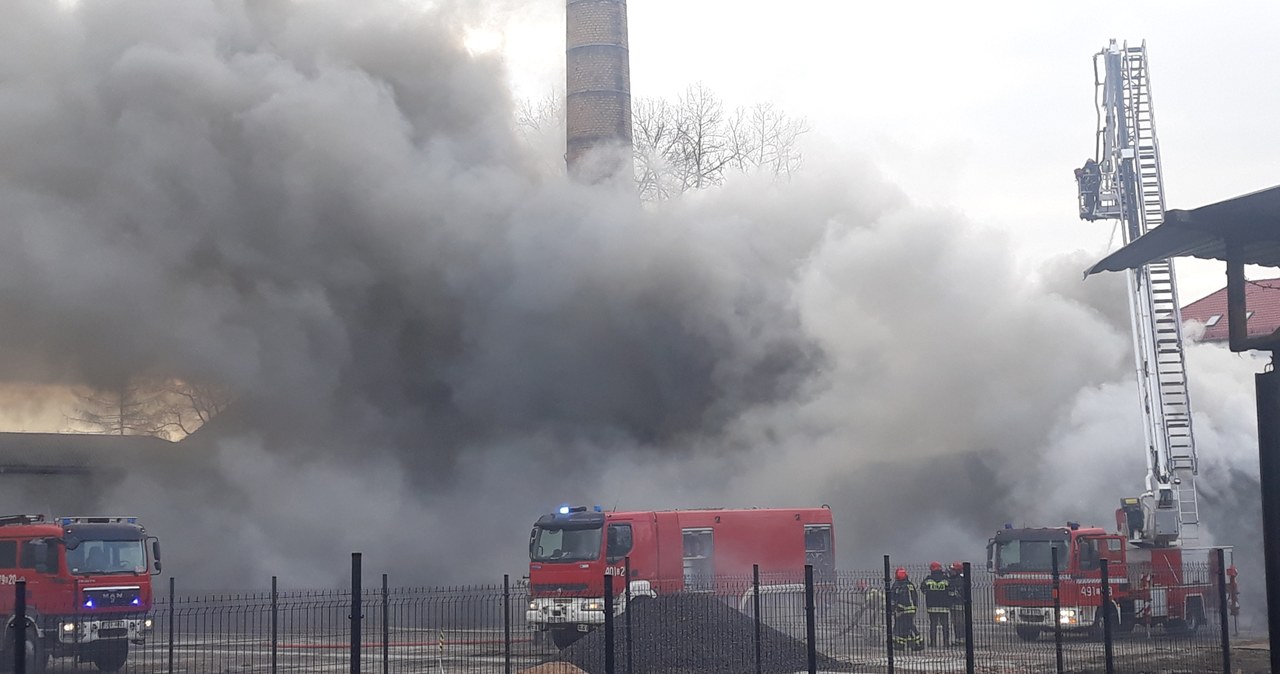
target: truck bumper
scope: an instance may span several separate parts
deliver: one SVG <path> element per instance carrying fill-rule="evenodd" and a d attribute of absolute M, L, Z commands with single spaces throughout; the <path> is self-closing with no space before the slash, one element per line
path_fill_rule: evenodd
<path fill-rule="evenodd" d="M 1000 606 L 995 609 L 993 618 L 997 624 L 1015 627 L 1036 627 L 1052 630 L 1055 624 L 1053 607 L 1024 607 Z M 1062 629 L 1068 631 L 1088 628 L 1094 621 L 1095 607 L 1062 607 L 1058 619 Z"/>
<path fill-rule="evenodd" d="M 62 620 L 56 626 L 59 643 L 67 645 L 86 644 L 109 640 L 128 640 L 135 643 L 141 643 L 152 630 L 153 622 L 151 618 L 95 619 L 85 620 Z"/>
<path fill-rule="evenodd" d="M 569 628 L 584 632 L 604 623 L 603 598 L 535 598 L 530 601 L 526 614 L 526 622 L 533 628 L 540 630 Z"/>

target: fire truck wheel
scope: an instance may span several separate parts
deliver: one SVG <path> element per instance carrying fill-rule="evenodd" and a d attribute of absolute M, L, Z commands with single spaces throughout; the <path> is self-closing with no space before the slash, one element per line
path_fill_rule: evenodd
<path fill-rule="evenodd" d="M 1039 627 L 1017 626 L 1016 631 L 1018 637 L 1024 641 L 1031 642 L 1037 641 L 1041 631 Z"/>
<path fill-rule="evenodd" d="M 127 659 L 128 651 L 128 642 L 124 642 L 117 644 L 112 644 L 104 647 L 94 653 L 92 657 L 92 661 L 99 670 L 105 672 L 115 672 L 121 669 L 124 665 Z"/>
<path fill-rule="evenodd" d="M 549 631 L 553 642 L 557 648 L 562 649 L 567 648 L 578 640 L 584 634 L 572 629 L 557 629 Z"/>
<path fill-rule="evenodd" d="M 1166 624 L 1166 631 L 1173 634 L 1188 636 L 1193 635 L 1200 627 L 1203 622 L 1203 610 L 1200 604 L 1193 600 L 1188 602 L 1186 618 L 1169 620 Z"/>
<path fill-rule="evenodd" d="M 45 672 L 49 657 L 43 643 L 35 633 L 35 626 L 29 626 L 25 636 L 26 668 L 27 674 L 41 674 Z M 13 671 L 13 648 L 12 637 L 10 637 L 4 652 L 6 656 L 5 671 Z"/>

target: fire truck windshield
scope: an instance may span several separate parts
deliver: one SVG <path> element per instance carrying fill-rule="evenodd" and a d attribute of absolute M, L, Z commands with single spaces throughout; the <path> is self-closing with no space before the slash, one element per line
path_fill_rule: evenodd
<path fill-rule="evenodd" d="M 126 541 L 89 539 L 80 541 L 76 547 L 66 550 L 67 566 L 71 573 L 81 575 L 116 573 L 147 573 L 147 559 L 143 542 L 139 540 Z"/>
<path fill-rule="evenodd" d="M 600 558 L 602 543 L 602 526 L 597 525 L 591 528 L 565 528 L 537 526 L 530 544 L 530 560 L 537 562 L 561 562 L 594 560 Z"/>
<path fill-rule="evenodd" d="M 997 540 L 995 554 L 996 568 L 998 572 L 1050 572 L 1052 568 L 1052 549 L 1057 548 L 1060 568 L 1065 568 L 1068 562 L 1068 542 L 1065 535 L 1061 538 L 1050 539 L 1010 538 Z"/>

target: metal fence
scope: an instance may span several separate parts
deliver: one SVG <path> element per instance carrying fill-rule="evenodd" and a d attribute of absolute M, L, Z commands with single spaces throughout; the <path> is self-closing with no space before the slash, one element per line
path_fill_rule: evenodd
<path fill-rule="evenodd" d="M 1146 672 L 1167 670 L 1231 672 L 1225 575 L 1220 564 L 1187 576 L 1186 588 L 1218 593 L 1197 599 L 1194 619 L 1167 625 L 1149 614 L 1163 609 L 1150 600 L 1137 610 L 1125 603 L 1085 624 L 1069 619 L 1070 606 L 1054 606 L 1056 594 L 1013 592 L 1022 604 L 1046 603 L 1064 619 L 1022 631 L 997 612 L 1011 597 L 997 595 L 994 576 L 981 569 L 965 569 L 955 601 L 932 619 L 921 588 L 913 624 L 920 637 L 904 637 L 907 619 L 885 599 L 891 583 L 887 556 L 884 570 L 790 575 L 718 578 L 692 591 L 669 595 L 631 596 L 622 577 L 603 577 L 620 592 L 602 612 L 606 622 L 561 651 L 525 621 L 531 597 L 527 583 L 505 577 L 501 585 L 447 587 L 391 587 L 387 577 L 367 588 L 356 554 L 351 588 L 325 591 L 280 591 L 274 579 L 270 592 L 233 594 L 182 594 L 172 578 L 166 594 L 160 587 L 150 613 L 151 630 L 143 642 L 132 644 L 120 672 L 359 672 L 388 674 L 406 672 L 518 672 L 557 660 L 567 663 L 553 670 L 560 674 L 573 665 L 592 674 L 703 672 L 774 674 L 809 671 L 904 672 Z M 92 659 L 11 648 L 27 639 L 17 620 L 7 643 L 16 673 L 99 671 Z M 1161 570 L 1130 568 L 1097 588 L 1108 595 Z M 918 589 L 929 572 L 926 566 L 907 565 L 908 575 Z M 1051 588 L 1059 578 L 1044 579 Z"/>

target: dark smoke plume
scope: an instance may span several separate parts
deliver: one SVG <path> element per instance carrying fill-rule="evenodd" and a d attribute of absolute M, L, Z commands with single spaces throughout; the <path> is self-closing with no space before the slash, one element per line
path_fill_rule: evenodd
<path fill-rule="evenodd" d="M 626 188 L 576 186 L 522 141 L 499 60 L 469 55 L 459 42 L 468 18 L 502 3 L 444 2 L 414 10 L 389 3 L 97 0 L 65 6 L 42 0 L 16 0 L 0 6 L 0 181 L 10 242 L 0 252 L 0 374 L 12 378 L 108 385 L 138 371 L 218 382 L 240 392 L 239 406 L 160 458 L 140 459 L 105 484 L 41 486 L 5 494 L 5 507 L 91 508 L 140 514 L 166 543 L 168 570 L 189 586 L 263 583 L 274 573 L 291 585 L 339 583 L 347 551 L 365 551 L 367 567 L 406 582 L 484 581 L 521 570 L 524 539 L 535 516 L 566 500 L 636 509 L 829 503 L 835 511 L 843 567 L 875 563 L 879 556 L 981 558 L 986 537 L 1004 521 L 1050 525 L 1069 518 L 1108 524 L 1119 497 L 1137 492 L 1145 472 L 1121 276 L 1079 281 L 1079 272 L 1100 250 L 1027 269 L 1003 236 L 945 210 L 920 210 L 860 159 L 807 150 L 808 170 L 785 185 L 749 177 L 660 205 L 642 206 Z M 1212 346 L 1191 355 L 1196 398 L 1207 459 L 1205 508 L 1247 506 L 1251 428 L 1232 396 L 1248 395 L 1248 363 L 1221 370 Z"/>

